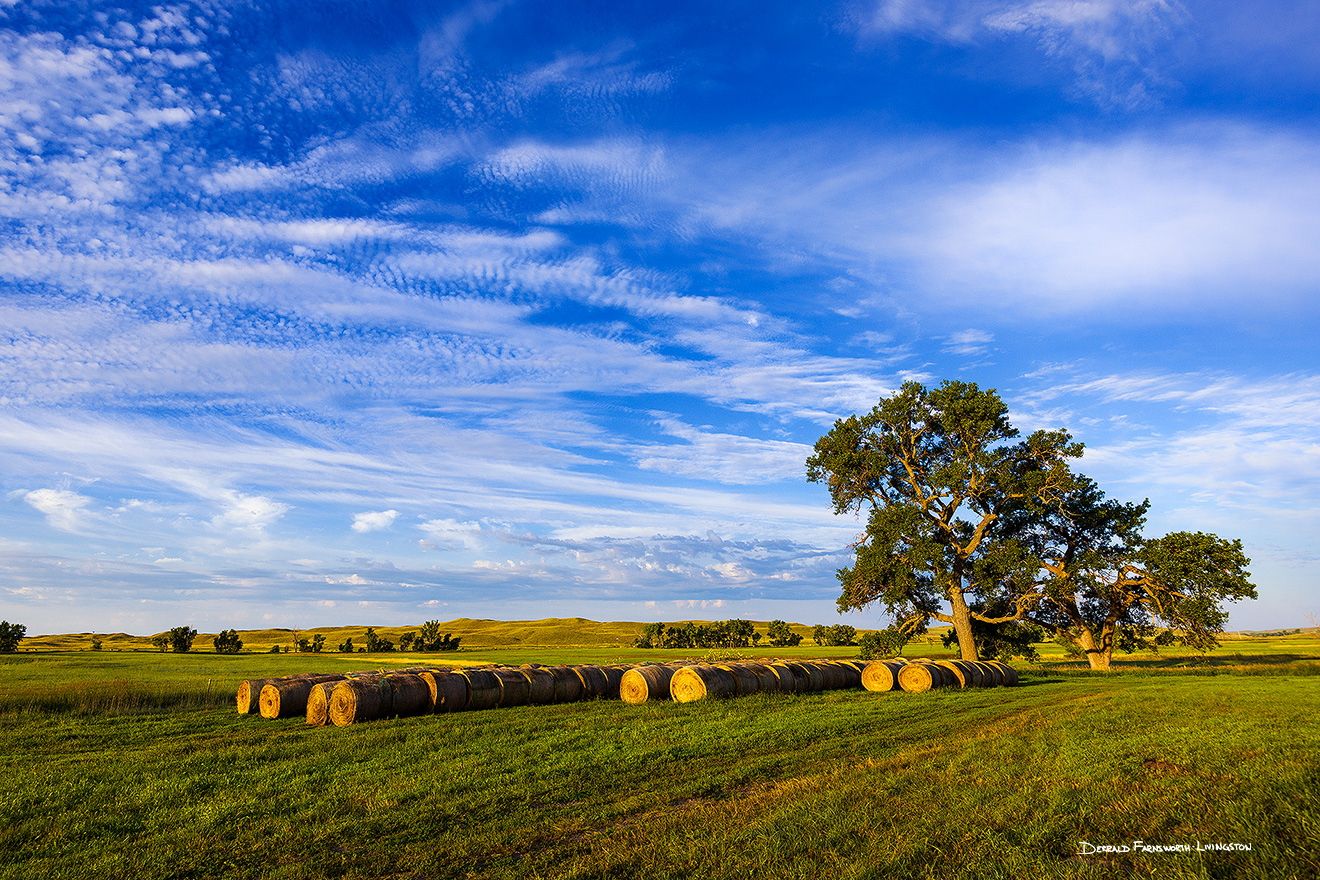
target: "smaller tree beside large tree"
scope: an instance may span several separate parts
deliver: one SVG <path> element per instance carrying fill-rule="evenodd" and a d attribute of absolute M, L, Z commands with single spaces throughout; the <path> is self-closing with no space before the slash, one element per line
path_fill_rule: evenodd
<path fill-rule="evenodd" d="M 1092 670 L 1109 670 L 1114 652 L 1156 648 L 1162 642 L 1177 641 L 1202 652 L 1214 647 L 1228 617 L 1222 603 L 1257 597 L 1241 542 L 1202 532 L 1175 532 L 1153 540 L 1142 537 L 1150 502 L 1124 503 L 1107 498 L 1091 479 L 1079 476 L 1070 490 L 1050 505 L 1024 506 L 1008 515 L 1001 526 L 1040 564 L 1033 578 L 1004 574 L 1008 590 L 1026 610 L 1022 618 L 1046 629 L 1064 646 L 1086 657 Z"/>

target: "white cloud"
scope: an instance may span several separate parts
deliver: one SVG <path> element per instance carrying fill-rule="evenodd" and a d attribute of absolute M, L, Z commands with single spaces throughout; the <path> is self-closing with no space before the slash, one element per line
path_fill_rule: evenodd
<path fill-rule="evenodd" d="M 48 523 L 53 527 L 62 531 L 79 532 L 84 524 L 83 512 L 92 500 L 73 491 L 58 489 L 39 489 L 27 492 L 23 497 L 27 503 L 45 515 Z"/>
<path fill-rule="evenodd" d="M 1320 238 L 1320 164 L 1315 161 L 1316 144 L 1276 133 L 1235 131 L 1199 129 L 1161 140 L 1137 138 L 1106 144 L 1079 144 L 1024 152 L 1023 158 L 984 180 L 951 188 L 935 201 L 912 238 L 912 250 L 925 276 L 948 290 L 959 288 L 1067 309 L 1087 309 L 1119 301 L 1132 301 L 1155 310 L 1194 303 L 1238 303 L 1246 290 L 1256 299 L 1292 298 L 1320 273 L 1320 251 L 1310 245 Z"/>
<path fill-rule="evenodd" d="M 279 519 L 290 509 L 290 505 L 275 501 L 262 496 L 224 490 L 219 493 L 220 499 L 227 509 L 211 520 L 214 525 L 229 528 L 252 531 L 261 531 Z"/>
<path fill-rule="evenodd" d="M 387 529 L 393 524 L 398 515 L 398 511 L 391 509 L 377 512 L 365 512 L 354 514 L 353 521 L 351 528 L 358 533 L 365 533 Z"/>
<path fill-rule="evenodd" d="M 733 434 L 709 432 L 691 427 L 674 417 L 662 416 L 657 423 L 664 432 L 683 441 L 677 444 L 650 444 L 636 447 L 628 452 L 643 469 L 703 479 L 709 479 L 728 484 L 753 484 L 802 478 L 806 459 L 811 453 L 811 446 L 795 442 L 760 439 Z"/>
<path fill-rule="evenodd" d="M 1166 83 L 1154 64 L 1159 48 L 1185 31 L 1191 18 L 1178 0 L 936 0 L 881 0 L 859 21 L 862 31 L 873 36 L 912 32 L 933 40 L 970 45 L 1008 36 L 1029 37 L 1042 52 L 1069 64 L 1075 77 L 1073 90 L 1106 106 L 1133 107 L 1147 103 Z"/>
<path fill-rule="evenodd" d="M 989 344 L 994 338 L 993 334 L 981 330 L 970 329 L 956 332 L 948 336 L 944 348 L 946 352 L 964 356 L 970 356 L 984 354 L 988 349 Z"/>

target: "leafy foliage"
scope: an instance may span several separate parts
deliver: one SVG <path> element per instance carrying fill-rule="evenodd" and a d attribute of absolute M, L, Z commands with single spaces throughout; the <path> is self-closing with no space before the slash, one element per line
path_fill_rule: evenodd
<path fill-rule="evenodd" d="M 890 627 L 885 629 L 868 633 L 862 637 L 859 643 L 860 647 L 859 658 L 865 660 L 872 660 L 898 656 L 909 640 L 908 635 L 900 629 L 895 627 Z"/>
<path fill-rule="evenodd" d="M 972 628 L 979 654 L 984 659 L 1004 661 L 1019 658 L 1038 663 L 1040 656 L 1034 645 L 1046 639 L 1046 633 L 1042 627 L 1031 622 L 1013 621 L 991 624 L 972 618 Z M 945 647 L 954 647 L 959 645 L 958 633 L 951 629 L 942 635 L 941 640 Z"/>
<path fill-rule="evenodd" d="M 196 629 L 186 626 L 170 628 L 168 635 L 170 648 L 175 653 L 185 653 L 190 651 L 193 642 L 198 634 Z"/>
<path fill-rule="evenodd" d="M 341 653 L 354 653 L 356 649 L 353 644 L 350 636 L 342 643 L 338 647 L 338 651 Z"/>
<path fill-rule="evenodd" d="M 19 644 L 26 634 L 26 625 L 6 621 L 0 621 L 0 653 L 13 653 L 17 651 Z"/>
<path fill-rule="evenodd" d="M 1083 447 L 1063 431 L 1038 431 L 1018 443 L 1004 404 L 993 390 L 983 391 L 973 383 L 946 381 L 933 391 L 911 381 L 866 414 L 836 421 L 833 429 L 815 444 L 815 453 L 807 460 L 808 480 L 827 484 L 836 514 L 870 509 L 865 535 L 857 545 L 854 565 L 837 571 L 843 588 L 838 604 L 840 611 L 862 608 L 878 601 L 902 624 L 920 625 L 933 618 L 953 624 L 963 638 L 963 657 L 976 658 L 970 619 L 994 623 L 969 607 L 968 599 L 988 598 L 998 592 L 1004 576 L 1033 571 L 1036 566 L 1016 541 L 1002 537 L 993 527 L 1011 508 L 1049 502 L 1073 482 L 1066 461 L 1080 455 Z M 1008 619 L 1021 612 L 1013 608 Z"/>
<path fill-rule="evenodd" d="M 634 647 L 647 648 L 690 649 L 697 648 L 743 648 L 758 644 L 762 637 L 751 622 L 743 619 L 733 619 L 698 625 L 690 621 L 681 627 L 668 627 L 663 623 L 652 623 L 644 627 L 642 635 L 634 642 Z"/>
<path fill-rule="evenodd" d="M 1093 669 L 1108 669 L 1114 651 L 1154 650 L 1173 639 L 1202 652 L 1214 646 L 1227 618 L 1223 602 L 1257 597 L 1241 542 L 1203 533 L 1176 532 L 1150 541 L 1140 535 L 1150 503 L 1126 504 L 1108 499 L 1092 480 L 1081 476 L 1054 506 L 1018 510 L 1005 519 L 1005 527 L 1040 564 L 1033 578 L 1006 578 L 1007 587 L 1030 609 L 1023 617 L 1047 629 L 1058 642 L 1087 657 Z M 1159 630 L 1167 626 L 1179 631 L 1177 636 Z"/>
<path fill-rule="evenodd" d="M 793 632 L 785 621 L 777 619 L 769 622 L 767 633 L 771 645 L 777 647 L 793 647 L 799 645 L 802 639 L 801 635 Z"/>
<path fill-rule="evenodd" d="M 831 626 L 817 625 L 813 628 L 813 640 L 819 646 L 850 646 L 855 644 L 857 632 L 855 628 L 849 625 L 839 624 Z"/>
<path fill-rule="evenodd" d="M 237 631 L 233 629 L 222 630 L 222 631 L 214 637 L 213 642 L 216 653 L 225 654 L 236 654 L 243 648 L 243 643 L 239 636 Z"/>
<path fill-rule="evenodd" d="M 439 652 L 456 651 L 459 647 L 462 638 L 454 638 L 448 633 L 441 635 L 440 630 L 440 621 L 430 620 L 424 623 L 415 638 L 411 640 L 411 649 L 417 652 Z M 406 634 L 401 640 L 401 650 L 408 650 L 404 640 L 410 634 Z"/>

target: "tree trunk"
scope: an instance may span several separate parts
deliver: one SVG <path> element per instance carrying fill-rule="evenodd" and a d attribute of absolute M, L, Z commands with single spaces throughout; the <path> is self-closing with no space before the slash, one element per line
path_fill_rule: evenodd
<path fill-rule="evenodd" d="M 1078 642 L 1084 651 L 1092 671 L 1108 672 L 1110 668 L 1110 663 L 1112 652 L 1112 643 L 1106 644 L 1104 649 L 1097 647 L 1092 633 L 1089 628 L 1082 626 L 1078 638 Z"/>
<path fill-rule="evenodd" d="M 961 589 L 954 588 L 950 590 L 949 602 L 951 606 L 953 626 L 957 635 L 962 660 L 975 661 L 979 659 L 971 625 L 971 614 Z"/>

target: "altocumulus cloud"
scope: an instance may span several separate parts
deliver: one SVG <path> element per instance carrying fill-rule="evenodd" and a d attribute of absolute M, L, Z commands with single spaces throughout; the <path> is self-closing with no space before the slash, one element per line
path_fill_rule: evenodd
<path fill-rule="evenodd" d="M 358 513 L 354 515 L 351 528 L 356 532 L 365 534 L 365 533 L 387 529 L 393 524 L 398 515 L 398 511 L 391 509 L 390 510 Z"/>

